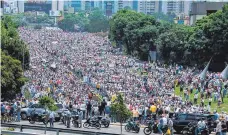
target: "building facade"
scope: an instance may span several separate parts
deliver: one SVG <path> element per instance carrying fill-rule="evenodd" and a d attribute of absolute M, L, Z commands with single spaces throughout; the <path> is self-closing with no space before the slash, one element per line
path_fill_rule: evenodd
<path fill-rule="evenodd" d="M 203 17 L 222 9 L 222 7 L 226 4 L 228 4 L 228 2 L 193 2 L 191 6 L 190 13 L 190 25 L 194 25 L 196 21 L 203 18 Z"/>
<path fill-rule="evenodd" d="M 172 1 L 163 1 L 162 4 L 162 12 L 166 14 L 171 13 L 175 13 L 177 15 L 183 14 L 184 15 L 189 15 L 190 5 L 191 7 L 191 1 L 184 1 L 174 0 Z"/>

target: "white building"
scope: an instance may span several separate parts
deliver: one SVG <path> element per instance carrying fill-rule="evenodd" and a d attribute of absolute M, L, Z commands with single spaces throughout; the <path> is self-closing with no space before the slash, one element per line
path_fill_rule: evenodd
<path fill-rule="evenodd" d="M 159 11 L 159 1 L 156 1 L 146 0 L 144 1 L 138 1 L 138 12 L 141 12 L 147 14 L 151 14 Z"/>
<path fill-rule="evenodd" d="M 3 7 L 3 12 L 6 13 L 23 13 L 24 11 L 24 1 L 10 0 L 6 0 L 8 1 L 4 1 L 5 3 Z"/>
<path fill-rule="evenodd" d="M 177 15 L 181 14 L 185 15 L 189 15 L 189 9 L 190 11 L 191 2 L 189 1 L 185 1 L 174 0 L 170 1 L 163 1 L 162 4 L 162 12 L 166 14 L 169 13 L 175 13 Z"/>
<path fill-rule="evenodd" d="M 62 0 L 52 0 L 52 11 L 64 11 L 64 1 Z"/>

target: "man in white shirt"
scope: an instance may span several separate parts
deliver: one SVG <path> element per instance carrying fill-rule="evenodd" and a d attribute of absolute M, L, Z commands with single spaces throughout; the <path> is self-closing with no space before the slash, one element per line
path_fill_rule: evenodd
<path fill-rule="evenodd" d="M 195 131 L 195 135 L 199 135 L 197 134 L 200 133 L 202 129 L 204 129 L 206 126 L 206 124 L 204 120 L 202 119 L 198 122 L 197 127 Z"/>
<path fill-rule="evenodd" d="M 50 125 L 50 127 L 54 127 L 54 117 L 55 119 L 54 112 L 52 110 L 49 115 Z"/>

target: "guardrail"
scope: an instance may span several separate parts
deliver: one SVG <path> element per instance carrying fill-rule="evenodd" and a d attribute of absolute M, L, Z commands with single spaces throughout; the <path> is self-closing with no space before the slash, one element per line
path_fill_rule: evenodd
<path fill-rule="evenodd" d="M 21 133 L 22 131 L 23 133 L 23 129 L 41 130 L 51 131 L 56 132 L 56 135 L 59 135 L 60 132 L 66 133 L 79 134 L 94 135 L 118 135 L 120 134 L 112 133 L 97 132 L 91 131 L 78 130 L 72 129 L 56 128 L 45 127 L 37 126 L 29 125 L 25 125 L 11 124 L 3 123 L 2 122 L 1 127 L 6 127 L 19 128 Z"/>

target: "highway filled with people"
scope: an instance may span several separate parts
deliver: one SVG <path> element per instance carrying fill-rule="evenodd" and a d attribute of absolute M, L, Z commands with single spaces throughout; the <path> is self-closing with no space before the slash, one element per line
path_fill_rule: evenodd
<path fill-rule="evenodd" d="M 30 58 L 30 69 L 25 71 L 24 74 L 30 81 L 23 87 L 20 95 L 10 101 L 6 101 L 1 103 L 2 122 L 8 122 L 28 124 L 47 123 L 50 127 L 73 128 L 84 130 L 90 130 L 91 126 L 95 130 L 100 130 L 103 132 L 111 132 L 120 133 L 120 127 L 114 124 L 120 122 L 118 114 L 112 113 L 111 106 L 112 102 L 115 101 L 117 93 L 122 93 L 124 98 L 125 103 L 132 114 L 132 119 L 124 121 L 123 130 L 124 134 L 134 132 L 142 134 L 150 134 L 152 131 L 156 133 L 183 133 L 184 131 L 188 134 L 193 133 L 208 134 L 212 132 L 226 133 L 228 125 L 228 115 L 222 108 L 222 98 L 227 99 L 227 89 L 228 81 L 221 78 L 220 73 L 207 73 L 206 78 L 202 81 L 198 76 L 201 72 L 194 68 L 184 67 L 180 65 L 167 65 L 160 62 L 149 63 L 140 61 L 135 58 L 127 56 L 111 45 L 107 37 L 102 36 L 96 33 L 75 33 L 67 32 L 57 29 L 45 29 L 37 30 L 21 27 L 19 30 L 21 39 L 25 41 L 29 46 Z M 38 103 L 39 99 L 44 96 L 48 96 L 54 99 L 58 108 L 58 111 L 47 111 Z M 193 125 L 192 121 L 198 123 Z M 188 126 L 195 127 L 190 129 Z"/>

